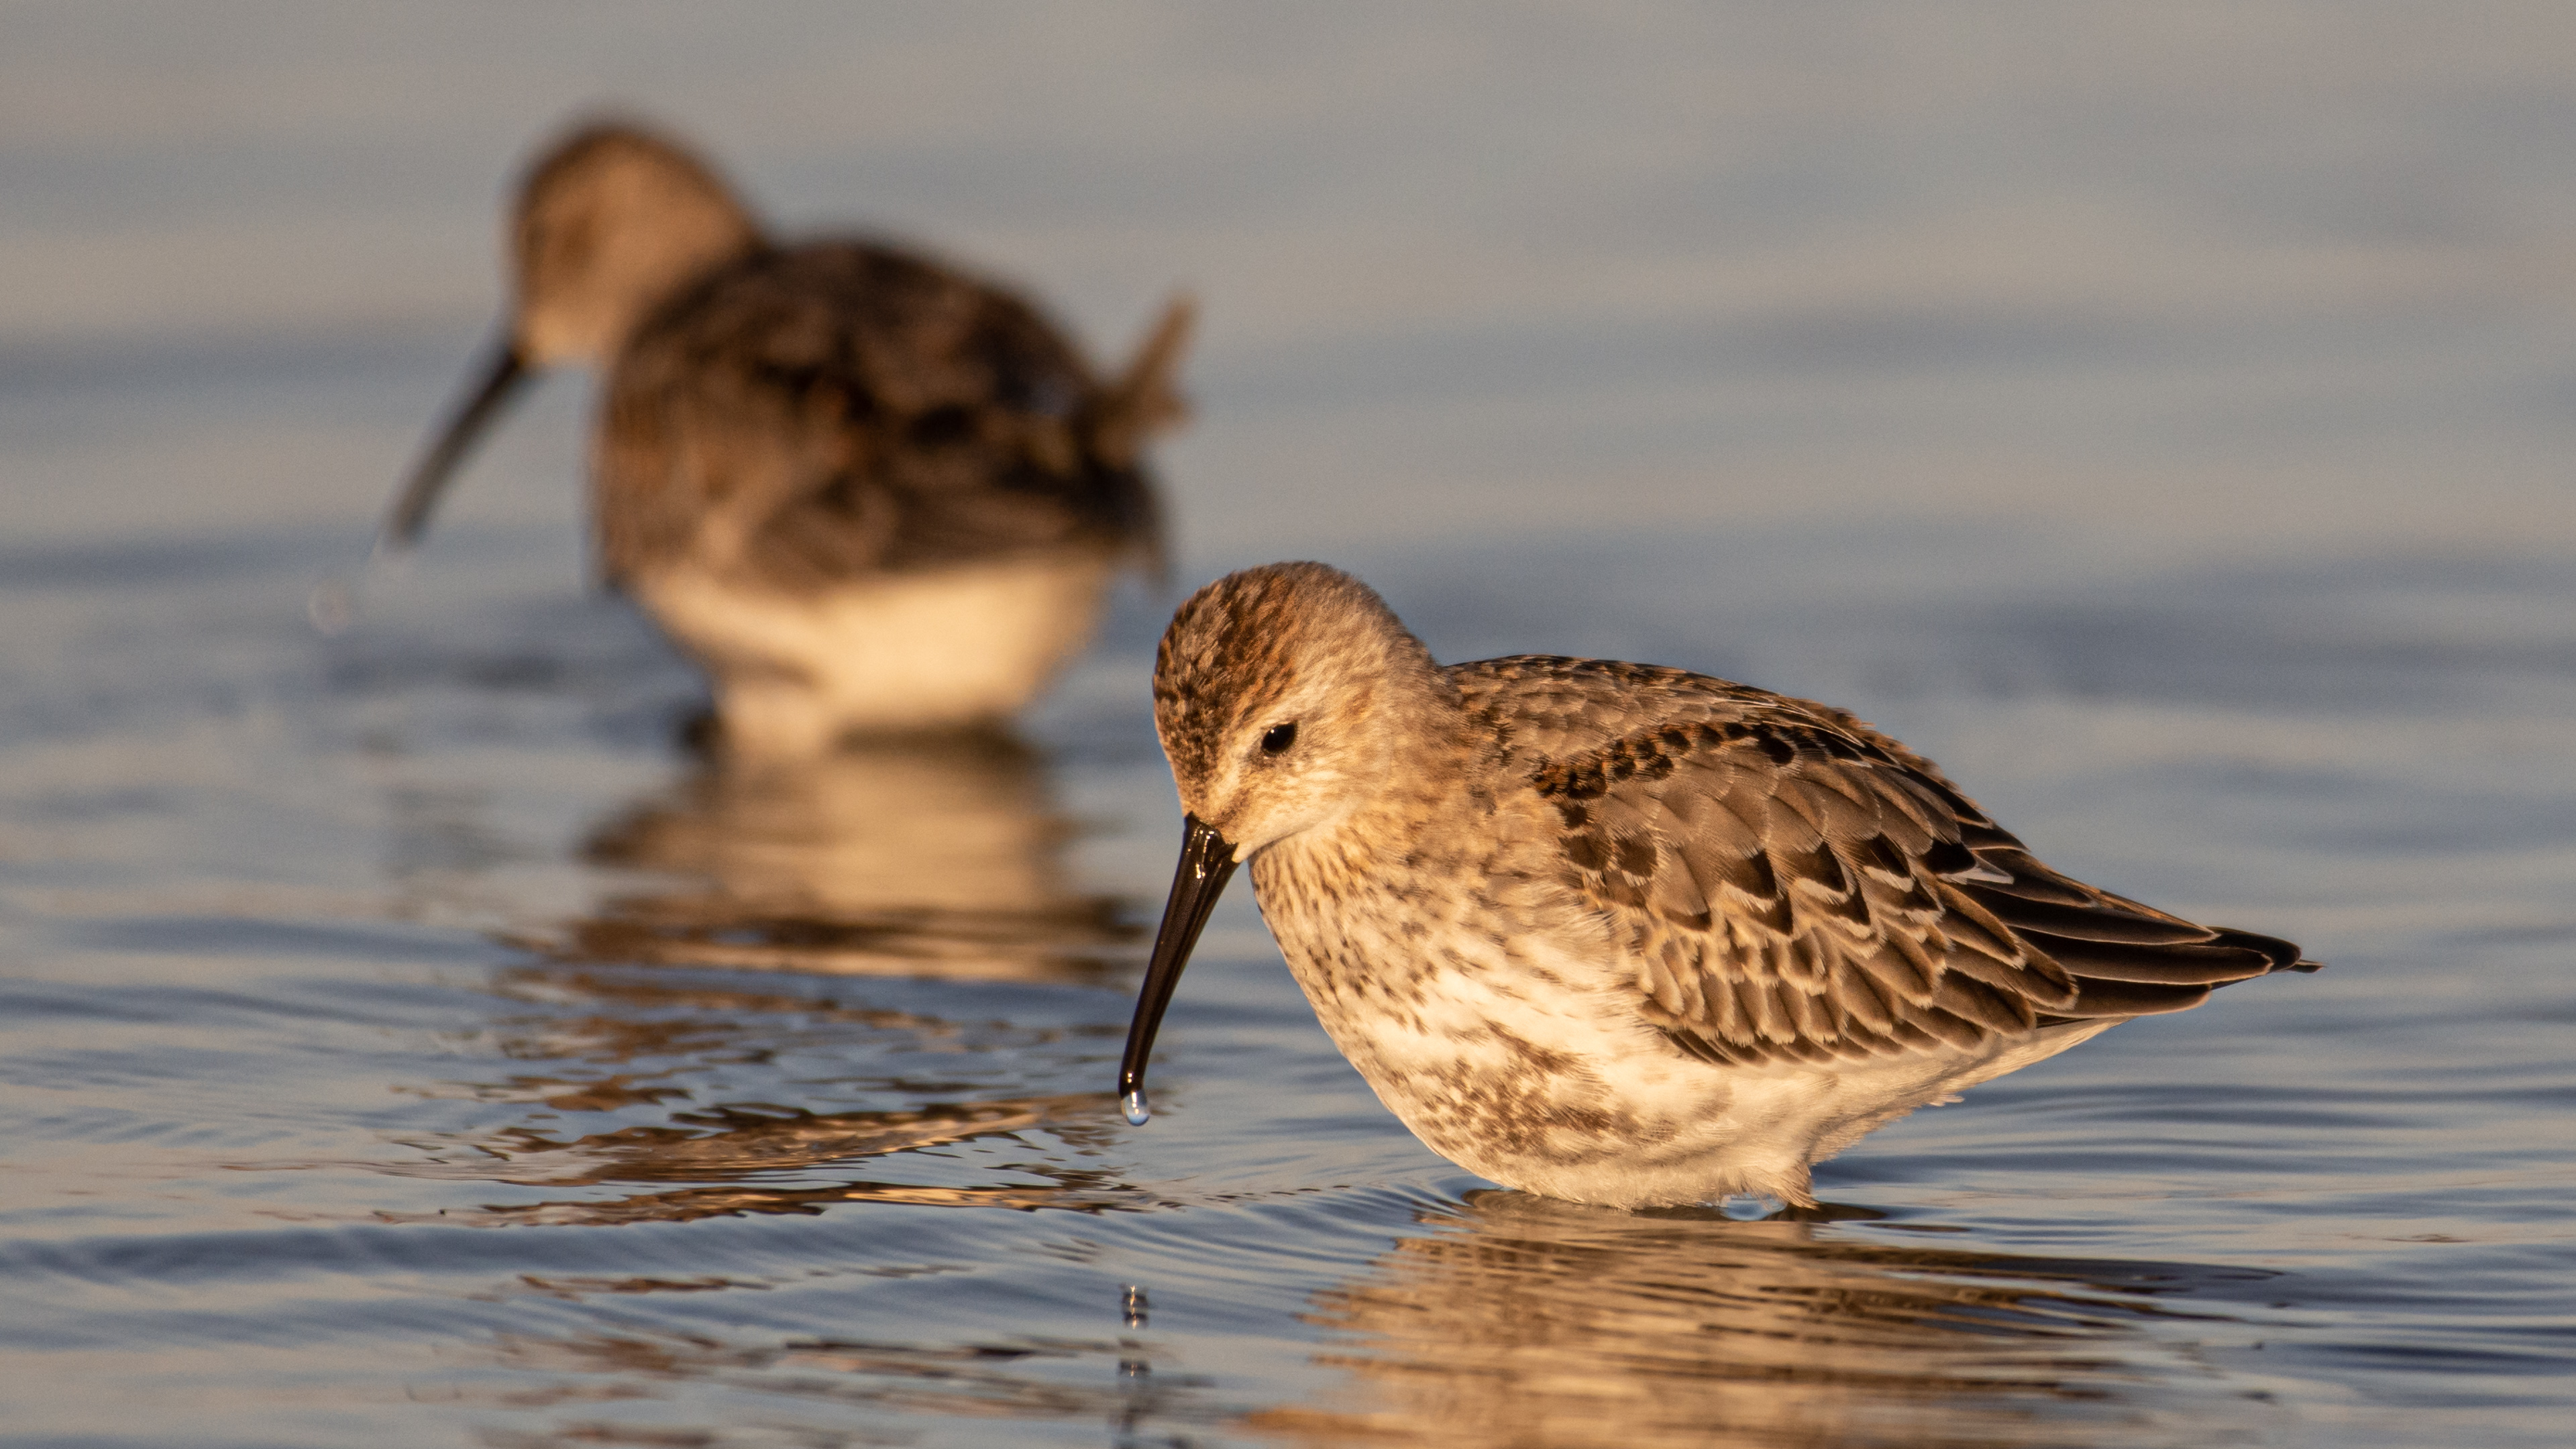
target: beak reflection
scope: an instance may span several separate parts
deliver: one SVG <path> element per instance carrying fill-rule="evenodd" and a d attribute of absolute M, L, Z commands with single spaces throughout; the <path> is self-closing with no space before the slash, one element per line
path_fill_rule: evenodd
<path fill-rule="evenodd" d="M 1233 844 L 1194 816 L 1185 816 L 1185 834 L 1171 890 L 1159 927 L 1126 1044 L 1119 1079 L 1120 1106 L 1129 1124 L 1142 1126 L 1150 1114 L 1143 1088 L 1144 1070 L 1160 1024 L 1190 954 L 1237 864 Z"/>
<path fill-rule="evenodd" d="M 491 348 L 478 382 L 459 401 L 451 417 L 403 487 L 379 537 L 378 553 L 391 554 L 410 548 L 418 539 L 442 490 L 487 425 L 496 417 L 531 372 L 514 339 L 506 331 Z"/>

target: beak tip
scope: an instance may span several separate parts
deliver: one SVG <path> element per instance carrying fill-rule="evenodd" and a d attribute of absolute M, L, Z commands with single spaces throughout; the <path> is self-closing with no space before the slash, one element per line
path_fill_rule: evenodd
<path fill-rule="evenodd" d="M 1151 1115 L 1143 1084 L 1156 1032 L 1194 945 L 1235 867 L 1232 846 L 1215 830 L 1190 817 L 1172 886 L 1140 989 L 1121 1064 L 1118 1085 L 1120 1110 L 1129 1124 L 1142 1127 Z"/>

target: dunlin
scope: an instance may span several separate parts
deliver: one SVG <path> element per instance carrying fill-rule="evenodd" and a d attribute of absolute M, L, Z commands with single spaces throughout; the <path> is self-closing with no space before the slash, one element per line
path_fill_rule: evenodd
<path fill-rule="evenodd" d="M 594 442 L 592 499 L 597 555 L 606 581 L 631 594 L 712 679 L 720 737 L 732 750 L 762 756 L 811 754 L 853 731 L 930 728 L 1003 718 L 1027 702 L 1090 634 L 1105 591 L 1123 564 L 1159 561 L 1159 510 L 1140 455 L 1147 436 L 1183 412 L 1171 380 L 1189 333 L 1190 306 L 1176 300 L 1120 377 L 1102 380 L 1036 308 L 1010 292 L 904 249 L 862 240 L 773 244 L 717 174 L 675 142 L 628 125 L 595 125 L 562 139 L 528 173 L 509 233 L 514 303 L 490 358 L 403 488 L 383 530 L 380 552 L 410 547 L 474 439 L 534 370 L 574 361 L 609 368 Z"/>
<path fill-rule="evenodd" d="M 2049 870 L 1924 758 L 1842 710 L 1678 669 L 1533 655 L 1441 666 L 1364 583 L 1319 564 L 1291 562 L 1228 575 L 1184 602 L 1161 641 L 1154 682 L 1156 723 L 1188 817 L 1182 854 L 1127 1043 L 1119 1087 L 1130 1120 L 1144 1120 L 1143 1073 L 1158 1025 L 1200 930 L 1237 863 L 1249 861 L 1261 911 L 1326 1031 L 1390 1109 L 1435 1152 L 1498 1183 L 1550 1196 L 1627 1207 L 1769 1197 L 1811 1206 L 1810 1166 L 1914 1108 L 2060 1052 L 2124 1020 L 2198 1006 L 2215 986 L 2279 970 L 2316 970 L 2289 941 L 2186 921 Z"/>

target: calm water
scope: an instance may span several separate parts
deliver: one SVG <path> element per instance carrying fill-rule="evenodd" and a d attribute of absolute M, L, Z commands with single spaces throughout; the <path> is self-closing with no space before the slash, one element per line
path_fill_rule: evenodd
<path fill-rule="evenodd" d="M 2562 7 L 1712 8 L 1298 12 L 764 9 L 756 27 L 687 9 L 84 5 L 0 7 L 0 1212 L 0 1442 L 92 1445 L 2561 1445 L 2576 1422 L 2576 497 L 2576 19 Z M 1099 649 L 1014 741 L 858 753 L 782 777 L 710 773 L 671 742 L 694 680 L 622 606 L 587 592 L 575 515 L 586 385 L 556 381 L 475 465 L 429 549 L 338 639 L 305 627 L 305 591 L 347 565 L 493 306 L 493 203 L 518 153 L 569 110 L 628 100 L 698 135 L 788 225 L 873 219 L 1028 279 L 1101 348 L 1121 348 L 1175 283 L 1206 304 L 1194 430 L 1163 453 L 1189 584 L 1244 561 L 1319 555 L 1367 574 L 1445 658 L 1541 649 L 1677 662 L 1850 705 L 1932 754 L 2058 866 L 2188 914 L 2291 936 L 2333 964 L 2119 1032 L 1882 1132 L 1820 1171 L 1817 1221 L 1599 1212 L 1494 1190 L 1425 1152 L 1381 1111 L 1313 1024 L 1241 889 L 1219 914 L 1165 1030 L 1154 1122 L 1128 1129 L 1109 1096 L 1134 978 L 1178 827 L 1142 692 L 1166 598 L 1131 592 Z"/>

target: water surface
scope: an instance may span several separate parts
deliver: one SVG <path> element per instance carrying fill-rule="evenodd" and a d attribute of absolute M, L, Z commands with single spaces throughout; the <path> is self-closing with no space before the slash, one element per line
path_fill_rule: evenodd
<path fill-rule="evenodd" d="M 2576 28 L 2559 8 L 2144 7 L 1299 11 L 773 8 L 755 22 L 679 6 L 409 11 L 12 6 L 0 59 L 0 509 L 0 1440 L 38 1444 L 2556 1445 L 2576 1411 L 2575 1055 L 2576 389 Z M 1551 650 L 1678 663 L 1848 705 L 1931 754 L 2056 866 L 2187 914 L 2294 937 L 2332 965 L 2127 1028 L 1883 1131 L 1817 1174 L 1825 1211 L 1767 1222 L 1592 1210 L 1495 1190 L 1420 1149 L 1330 1049 L 1240 891 L 1220 911 L 1164 1031 L 1153 1122 L 1128 1128 L 1110 1096 L 1130 995 L 1179 829 L 1143 690 L 1166 598 L 1132 590 L 1096 650 L 1016 737 L 872 749 L 782 775 L 714 769 L 673 742 L 697 685 L 645 625 L 586 586 L 576 511 L 585 385 L 553 382 L 476 463 L 415 566 L 372 585 L 361 627 L 325 640 L 303 621 L 305 591 L 361 554 L 373 516 L 489 319 L 494 197 L 522 148 L 580 104 L 640 104 L 705 140 L 790 227 L 851 220 L 918 233 L 1037 286 L 1095 346 L 1122 348 L 1175 284 L 1205 303 L 1194 430 L 1163 451 L 1187 584 L 1252 560 L 1319 555 L 1373 579 L 1444 659 Z"/>

